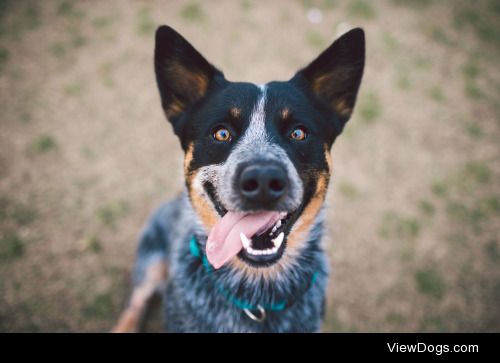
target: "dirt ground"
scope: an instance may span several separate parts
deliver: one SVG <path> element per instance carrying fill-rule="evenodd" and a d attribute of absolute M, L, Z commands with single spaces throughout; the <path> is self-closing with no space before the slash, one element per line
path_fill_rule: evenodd
<path fill-rule="evenodd" d="M 0 331 L 107 331 L 114 323 L 126 299 L 137 236 L 151 210 L 183 189 L 181 149 L 161 111 L 152 67 L 153 35 L 157 25 L 168 24 L 180 31 L 211 61 L 224 70 L 228 79 L 262 83 L 274 79 L 287 79 L 326 47 L 341 30 L 361 25 L 367 33 L 367 65 L 357 108 L 345 131 L 333 147 L 334 172 L 328 198 L 329 237 L 326 243 L 332 266 L 324 331 L 440 331 L 500 331 L 500 65 L 500 7 L 498 1 L 365 0 L 241 1 L 2 1 L 0 10 Z M 158 330 L 157 322 L 149 330 Z"/>

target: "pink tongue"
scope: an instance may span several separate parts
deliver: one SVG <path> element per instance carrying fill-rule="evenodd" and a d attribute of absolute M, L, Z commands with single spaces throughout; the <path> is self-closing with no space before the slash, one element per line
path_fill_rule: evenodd
<path fill-rule="evenodd" d="M 212 229 L 208 237 L 206 248 L 206 253 L 209 261 L 215 269 L 218 269 L 236 255 L 243 248 L 239 233 L 244 233 L 249 239 L 257 234 L 265 231 L 280 219 L 280 213 L 273 211 L 263 211 L 255 213 L 227 212 L 223 217 Z"/>

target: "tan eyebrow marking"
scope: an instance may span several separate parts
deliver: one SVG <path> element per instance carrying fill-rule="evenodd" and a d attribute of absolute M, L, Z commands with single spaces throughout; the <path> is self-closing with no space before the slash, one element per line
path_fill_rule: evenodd
<path fill-rule="evenodd" d="M 283 120 L 287 120 L 290 119 L 291 115 L 291 112 L 289 108 L 287 106 L 280 111 L 280 116 Z"/>
<path fill-rule="evenodd" d="M 241 109 L 237 107 L 232 107 L 229 109 L 229 113 L 232 117 L 236 118 L 240 117 L 241 113 Z"/>

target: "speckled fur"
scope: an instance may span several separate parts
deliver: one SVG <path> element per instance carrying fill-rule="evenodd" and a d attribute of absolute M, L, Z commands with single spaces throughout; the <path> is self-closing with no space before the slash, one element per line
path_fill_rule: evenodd
<path fill-rule="evenodd" d="M 322 212 L 309 232 L 309 239 L 285 273 L 281 273 L 278 278 L 270 280 L 263 276 L 252 279 L 243 276 L 241 272 L 227 266 L 208 274 L 199 258 L 190 254 L 189 243 L 192 236 L 196 235 L 203 254 L 206 238 L 201 223 L 194 212 L 187 197 L 183 195 L 161 206 L 153 215 L 146 226 L 140 241 L 134 274 L 134 283 L 139 285 L 143 278 L 148 265 L 160 258 L 165 259 L 169 267 L 169 279 L 163 293 L 165 330 L 169 332 L 314 332 L 319 331 L 323 314 L 325 289 L 328 273 L 328 265 L 326 257 L 321 247 L 322 225 Z M 216 280 L 236 296 L 255 305 L 265 303 L 286 300 L 291 306 L 282 311 L 268 311 L 266 320 L 261 323 L 253 321 L 239 308 L 235 306 L 213 286 Z M 310 285 L 311 278 L 316 271 L 318 274 L 314 284 Z"/>
<path fill-rule="evenodd" d="M 315 332 L 320 330 L 323 313 L 328 272 L 327 259 L 321 245 L 324 218 L 323 203 L 331 171 L 330 148 L 352 113 L 363 72 L 365 53 L 364 33 L 362 29 L 354 29 L 341 36 L 312 62 L 287 81 L 274 81 L 260 87 L 246 82 L 230 82 L 185 39 L 171 27 L 162 26 L 157 29 L 155 48 L 155 72 L 163 108 L 186 154 L 184 165 L 187 191 L 178 198 L 161 206 L 150 219 L 141 238 L 134 271 L 134 289 L 131 300 L 113 331 L 135 331 L 153 292 L 161 292 L 164 303 L 165 330 L 171 332 Z M 216 271 L 204 262 L 207 233 L 227 211 L 250 211 L 273 210 L 286 211 L 290 215 L 283 244 L 285 250 L 271 266 L 257 265 L 241 261 L 238 254 Z M 289 184 L 287 195 L 272 206 L 261 201 L 253 206 L 238 191 L 238 173 L 239 165 L 269 162 L 280 163 L 286 172 Z M 246 315 L 241 305 L 273 307 L 262 322 L 256 322 Z M 234 136 L 223 142 L 209 135 L 221 126 Z M 310 136 L 299 140 L 290 135 L 297 127 Z M 193 235 L 198 244 L 193 253 L 191 242 Z M 275 307 L 284 302 L 285 308 L 277 311 Z"/>

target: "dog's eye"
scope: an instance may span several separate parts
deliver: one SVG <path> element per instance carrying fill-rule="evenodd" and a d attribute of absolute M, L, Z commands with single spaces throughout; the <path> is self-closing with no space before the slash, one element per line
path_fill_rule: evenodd
<path fill-rule="evenodd" d="M 299 141 L 303 141 L 307 136 L 307 132 L 305 128 L 303 127 L 296 127 L 290 134 L 290 138 Z"/>
<path fill-rule="evenodd" d="M 214 139 L 220 142 L 224 142 L 232 140 L 231 139 L 231 135 L 229 130 L 223 127 L 220 127 L 215 130 L 213 135 Z"/>

